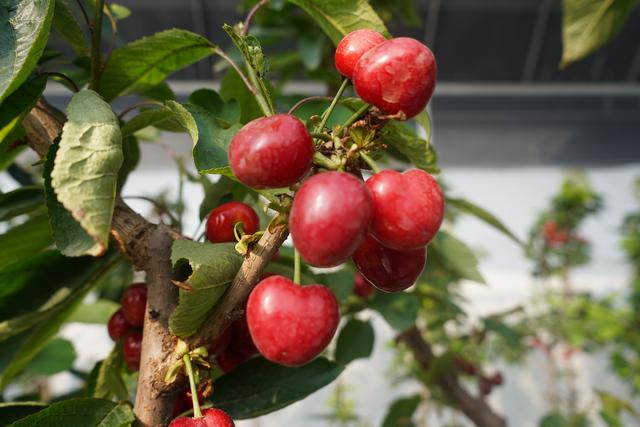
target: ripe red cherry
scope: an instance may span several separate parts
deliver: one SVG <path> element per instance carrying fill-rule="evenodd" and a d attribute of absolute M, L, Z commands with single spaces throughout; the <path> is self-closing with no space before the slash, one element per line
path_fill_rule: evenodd
<path fill-rule="evenodd" d="M 169 427 L 236 427 L 230 416 L 225 412 L 219 409 L 206 409 L 202 411 L 203 417 L 199 418 L 180 417 L 173 420 L 169 425 Z"/>
<path fill-rule="evenodd" d="M 116 341 L 125 334 L 134 327 L 125 319 L 122 308 L 120 308 L 112 315 L 108 322 L 108 333 L 112 340 Z"/>
<path fill-rule="evenodd" d="M 353 293 L 362 298 L 368 298 L 375 290 L 372 284 L 360 273 L 356 272 L 354 279 L 354 288 Z"/>
<path fill-rule="evenodd" d="M 294 197 L 289 222 L 292 238 L 295 246 L 307 263 L 319 267 L 332 267 L 344 262 L 355 250 L 364 239 L 371 219 L 371 196 L 363 182 L 349 173 L 337 172 L 326 172 L 311 177 L 303 183 Z"/>
<path fill-rule="evenodd" d="M 231 327 L 227 327 L 218 337 L 209 344 L 208 349 L 208 353 L 213 356 L 218 355 L 224 352 L 228 347 L 231 341 L 232 336 L 232 332 Z"/>
<path fill-rule="evenodd" d="M 273 188 L 290 186 L 302 178 L 310 169 L 314 152 L 314 146 L 313 141 L 304 124 L 295 116 L 287 114 L 281 114 L 253 120 L 238 131 L 232 140 L 229 147 L 229 160 L 231 169 L 237 178 L 245 185 L 255 188 Z"/>
<path fill-rule="evenodd" d="M 331 340 L 337 328 L 340 319 L 338 303 L 333 293 L 327 287 L 320 285 L 299 286 L 284 276 L 272 276 L 260 282 L 250 294 L 247 305 L 247 320 L 252 337 L 259 351 L 266 359 L 285 366 L 300 366 L 309 362 L 324 350 Z"/>
<path fill-rule="evenodd" d="M 570 239 L 570 235 L 567 230 L 559 229 L 555 221 L 551 220 L 547 220 L 543 225 L 543 234 L 546 241 L 549 245 L 553 247 L 557 247 L 567 243 Z"/>
<path fill-rule="evenodd" d="M 123 352 L 124 360 L 128 368 L 132 371 L 138 371 L 140 362 L 142 342 L 142 334 L 137 331 L 130 331 L 125 337 L 123 343 Z"/>
<path fill-rule="evenodd" d="M 371 226 L 371 234 L 386 247 L 399 250 L 415 249 L 426 245 L 434 238 L 441 225 L 444 216 L 445 206 L 445 200 L 441 189 L 436 180 L 429 174 L 421 170 L 414 169 L 404 173 L 400 173 L 392 170 L 385 170 L 374 175 L 368 180 L 366 184 L 371 193 L 373 202 L 373 216 Z"/>
<path fill-rule="evenodd" d="M 147 295 L 147 285 L 144 283 L 137 283 L 128 287 L 123 294 L 121 301 L 123 314 L 126 320 L 131 324 L 137 327 L 141 327 L 143 326 L 146 307 Z"/>
<path fill-rule="evenodd" d="M 251 206 L 241 202 L 233 201 L 221 205 L 213 209 L 210 213 L 207 219 L 206 230 L 208 240 L 213 243 L 228 242 L 235 242 L 234 229 L 236 223 L 241 221 L 243 229 L 246 234 L 254 234 L 259 228 L 259 219 L 257 214 Z"/>
<path fill-rule="evenodd" d="M 376 31 L 369 29 L 360 29 L 347 34 L 340 42 L 337 47 L 335 53 L 335 65 L 338 72 L 347 77 L 352 78 L 353 73 L 355 66 L 358 61 L 365 53 L 386 40 L 386 38 Z"/>
<path fill-rule="evenodd" d="M 387 114 L 395 114 L 403 111 L 407 119 L 413 117 L 424 110 L 432 95 L 435 87 L 437 68 L 434 56 L 429 48 L 415 39 L 400 37 L 384 42 L 365 53 L 357 63 L 353 72 L 353 84 L 358 95 L 365 101 L 377 107 Z"/>
<path fill-rule="evenodd" d="M 426 247 L 404 251 L 398 251 L 385 247 L 368 235 L 365 240 L 353 255 L 352 259 L 363 276 L 378 289 L 388 292 L 399 292 L 413 285 L 424 269 L 426 258 Z"/>

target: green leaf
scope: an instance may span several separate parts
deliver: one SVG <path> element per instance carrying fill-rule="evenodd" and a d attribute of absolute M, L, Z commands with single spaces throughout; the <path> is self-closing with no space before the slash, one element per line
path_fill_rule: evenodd
<path fill-rule="evenodd" d="M 196 105 L 203 108 L 211 113 L 218 119 L 220 119 L 228 124 L 227 127 L 231 124 L 239 123 L 241 116 L 241 109 L 239 104 L 236 100 L 232 100 L 225 102 L 216 91 L 209 89 L 200 89 L 193 92 L 189 97 L 187 102 L 192 105 Z"/>
<path fill-rule="evenodd" d="M 160 106 L 157 108 L 153 108 L 141 110 L 137 115 L 132 118 L 123 125 L 121 130 L 123 138 L 132 135 L 136 132 L 150 126 L 154 126 L 166 121 L 175 117 L 175 113 L 170 109 L 164 106 Z"/>
<path fill-rule="evenodd" d="M 539 427 L 567 427 L 568 425 L 566 418 L 562 415 L 558 413 L 552 413 L 545 416 L 540 422 Z"/>
<path fill-rule="evenodd" d="M 50 0 L 3 0 L 0 4 L 0 103 L 23 83 L 37 64 L 39 59 L 45 48 L 48 39 L 54 8 L 54 2 Z"/>
<path fill-rule="evenodd" d="M 120 258 L 115 253 L 96 259 L 88 257 L 78 258 L 66 258 L 55 252 L 47 252 L 10 265 L 0 267 L 0 310 L 2 321 L 0 325 L 0 390 L 4 388 L 16 374 L 20 372 L 44 347 L 92 287 L 100 282 L 101 278 L 113 267 Z"/>
<path fill-rule="evenodd" d="M 370 322 L 351 318 L 344 326 L 341 330 L 338 339 L 335 354 L 335 358 L 336 362 L 345 365 L 359 358 L 366 358 L 370 356 L 373 350 L 375 336 L 373 328 Z"/>
<path fill-rule="evenodd" d="M 42 252 L 52 244 L 52 240 L 50 234 L 47 219 L 45 215 L 39 215 L 17 226 L 16 225 L 0 236 L 0 265 L 5 266 L 32 256 Z"/>
<path fill-rule="evenodd" d="M 35 105 L 44 90 L 47 79 L 43 76 L 39 76 L 28 80 L 4 100 L 0 105 L 0 144 L 4 142 L 12 142 L 8 139 L 21 124 L 23 119 L 31 110 Z"/>
<path fill-rule="evenodd" d="M 421 396 L 418 395 L 410 397 L 398 399 L 391 404 L 383 422 L 382 427 L 415 427 L 415 424 L 412 420 L 413 415 L 422 400 Z"/>
<path fill-rule="evenodd" d="M 118 172 L 123 162 L 122 141 L 118 120 L 108 104 L 102 100 L 98 94 L 90 90 L 85 90 L 74 95 L 68 107 L 68 120 L 64 127 L 51 174 L 51 184 L 60 203 L 69 211 L 95 243 L 90 249 L 83 245 L 81 250 L 66 250 L 74 246 L 72 241 L 60 249 L 70 255 L 88 254 L 95 256 L 103 254 L 107 249 L 115 200 Z M 67 232 L 61 228 L 60 233 Z"/>
<path fill-rule="evenodd" d="M 112 315 L 120 308 L 120 304 L 110 300 L 98 300 L 98 301 L 79 305 L 72 315 L 69 317 L 68 322 L 75 322 L 93 324 L 106 324 Z"/>
<path fill-rule="evenodd" d="M 137 90 L 146 89 L 156 86 L 162 82 L 171 74 L 213 54 L 216 46 L 205 38 L 199 35 L 185 30 L 171 29 L 134 41 L 121 48 L 114 50 L 102 75 L 100 83 L 100 92 L 108 102 L 118 96 Z"/>
<path fill-rule="evenodd" d="M 384 24 L 367 0 L 289 0 L 289 1 L 305 10 L 318 24 L 329 37 L 336 46 L 346 34 L 356 30 L 366 28 L 376 30 L 389 38 L 390 35 Z"/>
<path fill-rule="evenodd" d="M 216 380 L 216 391 L 211 400 L 214 406 L 228 412 L 233 419 L 243 419 L 254 418 L 278 410 L 304 398 L 327 385 L 337 378 L 345 367 L 320 357 L 304 366 L 295 368 L 285 367 L 268 361 L 262 358 L 255 358 L 241 365 L 229 373 Z"/>
<path fill-rule="evenodd" d="M 636 2 L 635 0 L 563 0 L 563 53 L 560 67 L 564 67 L 591 54 L 605 44 L 619 32 L 627 20 Z"/>
<path fill-rule="evenodd" d="M 403 331 L 414 325 L 420 307 L 420 303 L 416 296 L 410 293 L 402 293 L 392 294 L 380 292 L 376 292 L 374 297 L 370 304 L 371 308 L 379 312 L 391 327 L 397 331 Z"/>
<path fill-rule="evenodd" d="M 6 143 L 0 143 L 0 171 L 3 171 L 12 165 L 17 157 L 27 146 L 23 144 L 14 144 L 17 142 L 21 142 L 25 135 L 24 130 L 22 126 L 17 126 L 5 139 Z"/>
<path fill-rule="evenodd" d="M 444 230 L 440 230 L 436 237 L 429 246 L 428 253 L 428 257 L 431 256 L 437 257 L 442 263 L 446 269 L 456 274 L 461 278 L 471 280 L 480 283 L 487 283 L 478 269 L 478 260 L 474 253 L 467 245 Z"/>
<path fill-rule="evenodd" d="M 355 274 L 353 270 L 345 268 L 335 272 L 316 275 L 317 282 L 325 285 L 330 288 L 340 302 L 344 302 L 349 296 L 353 294 L 354 284 L 354 276 Z"/>
<path fill-rule="evenodd" d="M 447 198 L 446 201 L 447 205 L 455 207 L 459 211 L 472 215 L 505 234 L 518 244 L 522 246 L 523 244 L 513 232 L 496 217 L 488 211 L 481 207 L 465 199 Z"/>
<path fill-rule="evenodd" d="M 131 15 L 131 10 L 124 6 L 119 4 L 114 3 L 110 3 L 108 6 L 111 13 L 115 20 L 121 20 L 125 19 Z"/>
<path fill-rule="evenodd" d="M 48 403 L 38 402 L 30 402 L 26 401 L 24 402 L 6 402 L 0 403 L 0 425 L 8 426 L 8 425 L 17 420 L 24 418 L 41 410 L 47 407 Z"/>
<path fill-rule="evenodd" d="M 188 291 L 184 289 L 179 289 L 179 303 L 171 315 L 169 325 L 172 333 L 180 337 L 186 337 L 194 334 L 206 318 L 234 278 L 242 263 L 243 258 L 236 252 L 233 243 L 215 244 L 193 242 L 189 240 L 179 240 L 173 243 L 171 259 L 175 269 L 183 268 L 188 264 L 191 272 L 184 282 L 194 289 Z"/>
<path fill-rule="evenodd" d="M 298 40 L 297 49 L 299 55 L 306 69 L 311 70 L 317 69 L 321 64 L 323 57 L 323 51 L 326 38 L 321 37 L 314 33 L 305 33 L 307 32 L 301 34 Z"/>
<path fill-rule="evenodd" d="M 35 375 L 51 375 L 68 370 L 72 367 L 77 354 L 72 344 L 67 340 L 60 338 L 56 338 L 48 343 L 46 347 L 35 357 L 27 367 L 28 372 Z"/>
<path fill-rule="evenodd" d="M 74 13 L 74 9 L 69 0 L 55 0 L 55 8 L 53 20 L 54 29 L 63 37 L 75 52 L 80 56 L 90 56 L 90 48 L 86 37 L 82 27 L 78 21 Z"/>
<path fill-rule="evenodd" d="M 108 400 L 100 399 L 83 398 L 67 400 L 52 404 L 48 407 L 28 417 L 13 423 L 9 427 L 58 427 L 62 426 L 67 427 L 123 427 L 128 426 L 136 419 L 129 403 L 115 403 Z"/>
<path fill-rule="evenodd" d="M 124 365 L 122 350 L 120 345 L 116 345 L 109 355 L 101 363 L 99 368 L 95 386 L 93 393 L 93 397 L 100 398 L 109 398 L 113 396 L 120 400 L 127 400 L 128 396 L 128 392 L 124 381 L 122 377 L 122 372 Z"/>
<path fill-rule="evenodd" d="M 44 180 L 46 204 L 49 217 L 50 230 L 57 247 L 63 255 L 70 256 L 79 256 L 88 252 L 95 246 L 95 242 L 72 215 L 58 200 L 51 184 L 51 175 L 54 165 L 54 161 L 59 148 L 59 140 L 55 140 L 50 146 L 49 151 L 45 160 L 43 174 Z"/>
<path fill-rule="evenodd" d="M 24 186 L 10 192 L 2 194 L 0 194 L 0 221 L 5 221 L 20 215 L 31 212 L 44 205 L 44 193 L 42 188 L 38 186 Z"/>
<path fill-rule="evenodd" d="M 488 331 L 493 331 L 499 335 L 505 340 L 507 345 L 513 348 L 517 347 L 521 345 L 522 337 L 521 333 L 516 330 L 505 323 L 495 318 L 489 317 L 483 320 L 484 328 Z"/>
<path fill-rule="evenodd" d="M 167 105 L 174 112 L 177 119 L 188 132 L 194 142 L 193 156 L 196 167 L 199 173 L 218 174 L 230 175 L 228 156 L 228 148 L 232 138 L 240 128 L 241 124 L 236 124 L 226 129 L 221 128 L 214 115 L 203 108 L 194 105 L 186 104 L 182 105 L 173 101 L 168 101 Z"/>
<path fill-rule="evenodd" d="M 241 123 L 246 123 L 262 115 L 262 112 L 253 94 L 248 90 L 243 81 L 238 74 L 233 68 L 230 68 L 222 78 L 220 90 L 220 95 L 226 102 L 230 102 L 232 100 L 236 100 L 240 106 L 241 112 Z"/>
<path fill-rule="evenodd" d="M 437 155 L 431 144 L 425 139 L 418 137 L 414 130 L 406 124 L 394 121 L 390 121 L 380 132 L 381 142 L 405 157 L 415 166 L 431 174 L 437 174 L 440 170 L 437 164 Z"/>

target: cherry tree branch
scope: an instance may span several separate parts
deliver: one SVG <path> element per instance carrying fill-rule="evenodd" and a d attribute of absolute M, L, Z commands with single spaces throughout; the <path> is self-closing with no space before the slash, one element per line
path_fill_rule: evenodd
<path fill-rule="evenodd" d="M 483 398 L 471 396 L 460 384 L 456 374 L 452 371 L 440 374 L 435 380 L 442 391 L 460 411 L 464 413 L 477 427 L 507 427 L 506 421 L 491 408 Z M 413 327 L 402 333 L 395 339 L 405 344 L 411 351 L 415 359 L 423 370 L 429 370 L 435 357 L 430 345 L 423 337 L 419 329 L 415 325 Z"/>

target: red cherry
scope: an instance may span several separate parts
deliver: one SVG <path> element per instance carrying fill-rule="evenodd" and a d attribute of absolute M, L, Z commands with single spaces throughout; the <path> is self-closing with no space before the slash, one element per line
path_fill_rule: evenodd
<path fill-rule="evenodd" d="M 234 175 L 245 185 L 255 188 L 268 188 L 287 187 L 299 181 L 309 170 L 311 166 L 314 152 L 314 146 L 313 141 L 304 124 L 295 116 L 287 114 L 280 114 L 272 116 L 259 118 L 248 123 L 238 131 L 232 140 L 229 147 L 229 162 Z"/>
<path fill-rule="evenodd" d="M 117 341 L 121 336 L 125 335 L 125 334 L 134 327 L 125 319 L 122 308 L 120 308 L 112 315 L 108 322 L 108 331 L 109 335 L 113 341 Z"/>
<path fill-rule="evenodd" d="M 494 385 L 486 378 L 484 377 L 480 377 L 478 381 L 478 386 L 480 394 L 484 397 L 485 396 L 489 395 L 492 391 Z"/>
<path fill-rule="evenodd" d="M 326 348 L 336 331 L 340 317 L 337 299 L 328 287 L 318 285 L 298 286 L 286 277 L 280 276 L 272 276 L 260 282 L 250 294 L 247 305 L 247 319 L 251 335 L 261 354 L 268 360 L 287 366 L 299 366 L 308 363 Z"/>
<path fill-rule="evenodd" d="M 457 370 L 471 376 L 476 375 L 477 371 L 475 365 L 470 362 L 465 358 L 461 356 L 457 356 L 453 358 L 453 363 Z"/>
<path fill-rule="evenodd" d="M 352 78 L 353 72 L 357 62 L 365 53 L 374 47 L 386 41 L 386 38 L 376 31 L 369 29 L 361 29 L 349 33 L 341 40 L 336 49 L 335 54 L 335 65 L 338 72 L 347 77 Z"/>
<path fill-rule="evenodd" d="M 138 371 L 140 362 L 142 342 L 142 334 L 137 331 L 132 331 L 126 335 L 123 342 L 123 354 L 125 362 L 128 368 L 132 371 Z"/>
<path fill-rule="evenodd" d="M 202 411 L 204 417 L 207 422 L 207 427 L 236 427 L 231 417 L 227 413 L 222 410 L 213 408 L 215 409 L 206 409 Z"/>
<path fill-rule="evenodd" d="M 228 347 L 231 341 L 232 335 L 231 327 L 227 327 L 217 338 L 210 343 L 208 347 L 208 351 L 209 355 L 214 355 L 212 356 L 218 355 L 225 351 Z"/>
<path fill-rule="evenodd" d="M 229 349 L 228 349 L 216 357 L 216 362 L 220 369 L 225 373 L 227 373 L 235 369 L 235 368 L 248 360 L 246 357 L 233 352 Z"/>
<path fill-rule="evenodd" d="M 352 256 L 354 262 L 359 270 L 369 282 L 379 289 L 388 292 L 399 292 L 413 285 L 424 269 L 426 258 L 426 247 L 404 251 L 399 251 L 384 247 L 369 235 Z"/>
<path fill-rule="evenodd" d="M 311 177 L 303 183 L 294 197 L 289 222 L 293 242 L 305 261 L 314 266 L 321 267 L 332 267 L 344 262 L 355 250 L 365 237 L 371 218 L 371 195 L 362 181 L 350 174 L 339 172 L 326 172 Z"/>
<path fill-rule="evenodd" d="M 147 293 L 147 285 L 144 283 L 137 283 L 128 287 L 123 294 L 121 301 L 123 314 L 126 320 L 133 325 L 138 327 L 142 327 L 144 323 L 144 318 L 146 309 Z"/>
<path fill-rule="evenodd" d="M 353 84 L 358 95 L 365 101 L 377 107 L 387 114 L 395 114 L 403 111 L 407 118 L 411 118 L 424 110 L 432 95 L 435 87 L 437 70 L 435 59 L 430 49 L 415 39 L 400 37 L 384 42 L 365 53 L 357 63 L 353 72 Z"/>
<path fill-rule="evenodd" d="M 229 349 L 244 359 L 243 362 L 257 354 L 258 350 L 251 336 L 246 316 L 244 316 L 237 320 L 231 325 L 232 331 L 232 337 Z"/>
<path fill-rule="evenodd" d="M 489 382 L 495 386 L 499 386 L 503 384 L 504 380 L 504 379 L 501 373 L 499 372 L 497 372 L 491 376 L 487 378 Z"/>
<path fill-rule="evenodd" d="M 353 293 L 362 298 L 367 298 L 376 290 L 373 286 L 360 272 L 356 272 L 354 276 L 354 288 Z"/>
<path fill-rule="evenodd" d="M 190 390 L 186 390 L 182 395 L 182 399 L 184 404 L 189 408 L 193 407 L 192 395 Z M 204 395 L 202 391 L 198 390 L 198 403 L 201 404 L 204 400 L 205 399 Z"/>
<path fill-rule="evenodd" d="M 228 242 L 235 242 L 234 229 L 236 223 L 241 221 L 243 229 L 246 234 L 254 234 L 259 228 L 259 219 L 257 214 L 252 207 L 244 203 L 233 201 L 221 205 L 213 209 L 210 213 L 207 219 L 206 230 L 208 240 L 213 243 Z"/>
<path fill-rule="evenodd" d="M 570 240 L 570 235 L 568 231 L 561 229 L 559 229 L 555 221 L 551 220 L 547 220 L 543 225 L 543 234 L 545 239 L 550 246 L 557 247 L 562 245 L 566 243 Z"/>
<path fill-rule="evenodd" d="M 391 170 L 385 170 L 374 175 L 368 180 L 366 184 L 371 193 L 373 202 L 373 214 L 370 233 L 386 247 L 398 250 L 416 249 L 425 246 L 434 238 L 440 227 L 444 216 L 445 206 L 445 200 L 441 189 L 436 180 L 429 174 L 421 170 L 416 169 L 401 173 Z"/>
<path fill-rule="evenodd" d="M 204 417 L 200 418 L 180 417 L 174 419 L 169 425 L 168 427 L 209 427 L 210 425 Z"/>

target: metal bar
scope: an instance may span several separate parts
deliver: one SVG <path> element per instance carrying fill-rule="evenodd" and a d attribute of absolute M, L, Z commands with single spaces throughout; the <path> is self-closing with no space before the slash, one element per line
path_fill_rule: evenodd
<path fill-rule="evenodd" d="M 538 9 L 532 34 L 530 40 L 525 63 L 523 68 L 522 79 L 523 81 L 528 82 L 533 81 L 535 77 L 535 72 L 537 68 L 543 43 L 549 16 L 554 0 L 542 0 Z"/>

